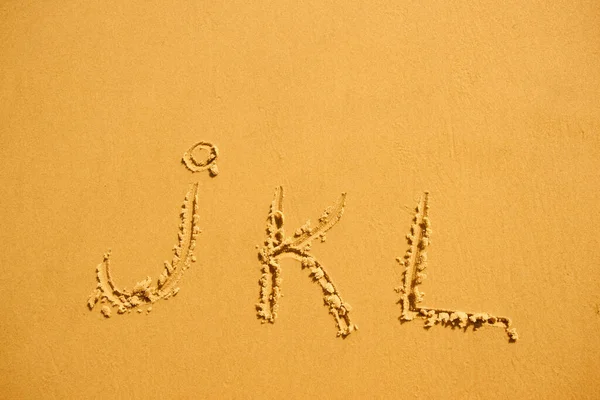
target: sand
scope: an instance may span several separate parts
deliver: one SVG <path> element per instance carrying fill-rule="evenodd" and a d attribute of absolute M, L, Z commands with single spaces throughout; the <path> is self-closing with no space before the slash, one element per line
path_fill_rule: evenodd
<path fill-rule="evenodd" d="M 600 201 L 600 6 L 594 1 L 479 3 L 341 2 L 279 2 L 251 5 L 246 2 L 6 2 L 0 4 L 0 137 L 1 259 L 0 398 L 304 398 L 595 399 L 600 391 Z"/>

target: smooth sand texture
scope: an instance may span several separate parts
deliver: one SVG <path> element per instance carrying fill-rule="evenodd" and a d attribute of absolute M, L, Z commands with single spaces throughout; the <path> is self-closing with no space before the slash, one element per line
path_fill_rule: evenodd
<path fill-rule="evenodd" d="M 600 201 L 600 6 L 597 1 L 529 2 L 279 2 L 249 6 L 246 2 L 36 2 L 10 1 L 0 4 L 0 137 L 1 259 L 0 398 L 440 398 L 593 399 L 600 393 Z M 328 234 L 326 243 L 315 240 L 310 250 L 352 307 L 352 322 L 361 327 L 344 339 L 338 338 L 322 292 L 297 260 L 280 259 L 282 284 L 277 322 L 262 325 L 256 315 L 262 264 L 256 255 L 265 240 L 265 225 L 275 187 L 285 187 L 285 235 L 315 219 L 343 193 L 347 193 L 344 214 Z M 510 316 L 520 339 L 510 344 L 501 329 L 484 326 L 476 331 L 424 326 L 423 320 L 400 324 L 399 287 L 404 270 L 395 259 L 403 256 L 416 205 L 428 190 L 433 233 L 426 278 L 418 288 L 427 294 L 422 305 Z M 117 309 L 100 303 L 90 312 L 86 301 L 96 285 L 96 267 L 110 248 L 111 278 L 129 289 L 146 276 L 157 279 L 174 253 L 183 198 L 197 182 L 200 232 L 194 252 L 197 258 L 177 283 L 178 296 L 153 303 L 151 312 L 117 314 Z M 191 172 L 181 163 L 182 155 L 200 140 L 218 145 L 218 176 Z"/>

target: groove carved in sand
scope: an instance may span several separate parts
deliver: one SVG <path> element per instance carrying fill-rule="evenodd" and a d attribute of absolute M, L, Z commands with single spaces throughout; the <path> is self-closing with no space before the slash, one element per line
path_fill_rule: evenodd
<path fill-rule="evenodd" d="M 339 220 L 343 213 L 345 202 L 345 192 L 335 206 L 327 208 L 321 216 L 317 225 L 313 228 L 309 221 L 295 232 L 293 236 L 285 237 L 284 227 L 283 200 L 283 187 L 277 187 L 275 193 L 268 216 L 266 229 L 267 237 L 258 255 L 262 265 L 261 270 L 259 303 L 256 304 L 257 316 L 262 322 L 274 323 L 279 310 L 279 300 L 282 295 L 280 287 L 282 282 L 280 260 L 286 257 L 291 257 L 301 262 L 302 269 L 308 270 L 313 282 L 317 283 L 322 290 L 324 303 L 329 309 L 329 313 L 334 317 L 338 329 L 337 336 L 346 337 L 358 327 L 352 323 L 349 315 L 351 308 L 349 304 L 343 301 L 339 292 L 328 274 L 320 263 L 310 253 L 312 241 L 318 238 L 324 243 L 325 233 L 333 227 Z"/>
<path fill-rule="evenodd" d="M 214 177 L 214 176 L 218 175 L 218 168 L 216 162 L 218 155 L 218 148 L 210 143 L 201 141 L 192 146 L 190 149 L 185 152 L 182 158 L 182 163 L 192 172 L 200 172 L 205 170 L 209 171 L 210 176 Z M 204 159 L 199 156 L 202 151 L 208 152 L 208 156 Z"/>
<path fill-rule="evenodd" d="M 171 261 L 164 261 L 164 269 L 154 284 L 149 276 L 135 285 L 132 290 L 121 288 L 114 282 L 110 272 L 110 249 L 104 256 L 102 263 L 98 264 L 96 270 L 97 286 L 89 298 L 88 306 L 91 311 L 98 302 L 102 303 L 101 312 L 107 319 L 112 313 L 112 308 L 116 308 L 118 315 L 135 310 L 139 313 L 143 312 L 143 307 L 146 306 L 146 312 L 152 311 L 152 304 L 162 299 L 167 299 L 176 295 L 179 291 L 178 284 L 184 273 L 196 259 L 194 254 L 197 238 L 201 231 L 199 227 L 199 183 L 194 183 L 186 194 L 179 216 L 180 220 L 177 243 L 173 248 L 173 256 Z M 216 147 L 205 142 L 200 142 L 188 150 L 184 155 L 182 162 L 191 172 L 198 172 L 208 169 L 212 177 L 217 175 L 216 160 L 218 152 Z M 207 160 L 198 161 L 194 151 L 200 146 L 209 149 L 209 156 Z"/>
<path fill-rule="evenodd" d="M 399 302 L 401 306 L 401 322 L 412 321 L 416 316 L 425 319 L 425 328 L 430 328 L 437 324 L 445 326 L 457 327 L 466 329 L 470 326 L 477 329 L 484 325 L 499 327 L 503 328 L 511 341 L 517 341 L 518 335 L 515 328 L 511 328 L 511 321 L 509 317 L 495 316 L 483 312 L 471 313 L 448 309 L 425 307 L 418 306 L 423 301 L 424 293 L 419 291 L 419 286 L 426 277 L 425 271 L 427 264 L 427 248 L 430 244 L 431 226 L 429 215 L 429 193 L 425 192 L 416 208 L 416 211 L 410 231 L 406 236 L 409 247 L 403 258 L 396 259 L 404 269 L 402 283 L 396 290 L 401 296 Z"/>

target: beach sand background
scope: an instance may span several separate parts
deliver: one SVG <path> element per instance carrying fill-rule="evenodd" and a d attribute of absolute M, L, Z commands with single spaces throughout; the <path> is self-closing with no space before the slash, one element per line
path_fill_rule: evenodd
<path fill-rule="evenodd" d="M 384 1 L 354 2 L 285 1 L 252 5 L 242 2 L 3 1 L 0 7 L 0 188 L 2 228 L 0 232 L 0 397 L 8 399 L 59 398 L 437 398 L 594 399 L 600 392 L 599 162 L 600 158 L 600 6 L 597 1 L 426 2 Z M 316 286 L 296 261 L 285 259 L 279 317 L 274 325 L 262 325 L 255 315 L 260 267 L 255 246 L 265 239 L 265 219 L 277 185 L 285 186 L 285 226 L 289 234 L 348 192 L 344 217 L 313 250 L 352 309 L 352 319 L 361 328 L 342 340 Z M 200 184 L 200 226 L 196 263 L 184 274 L 177 297 L 156 302 L 151 313 L 104 316 L 85 305 L 95 286 L 95 267 L 110 248 L 114 281 L 129 288 L 148 275 L 156 279 L 176 240 L 179 208 L 191 182 Z M 430 192 L 430 216 L 433 232 L 424 305 L 510 316 L 521 338 L 510 344 L 503 330 L 490 327 L 465 332 L 439 326 L 424 330 L 422 319 L 401 325 L 397 293 L 402 271 L 395 258 L 404 254 L 414 206 L 425 190 Z M 220 175 L 192 174 L 180 163 L 183 152 L 201 139 L 218 145 Z"/>

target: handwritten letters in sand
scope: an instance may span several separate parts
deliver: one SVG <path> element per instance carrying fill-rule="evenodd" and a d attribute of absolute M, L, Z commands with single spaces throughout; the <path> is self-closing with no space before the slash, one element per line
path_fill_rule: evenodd
<path fill-rule="evenodd" d="M 314 240 L 325 241 L 325 234 L 337 224 L 343 214 L 346 198 L 344 192 L 335 205 L 327 208 L 313 227 L 309 220 L 291 235 L 286 236 L 284 229 L 283 190 L 281 186 L 276 188 L 267 219 L 266 238 L 258 254 L 261 268 L 259 300 L 256 305 L 257 317 L 262 322 L 274 323 L 278 314 L 281 295 L 282 274 L 280 260 L 284 258 L 292 258 L 299 261 L 302 269 L 307 271 L 310 277 L 321 289 L 324 304 L 334 318 L 337 328 L 337 336 L 344 338 L 359 328 L 350 319 L 351 306 L 343 300 L 331 277 L 320 263 L 311 253 L 311 245 Z M 199 183 L 194 183 L 188 190 L 181 209 L 177 243 L 174 247 L 171 261 L 164 261 L 164 269 L 155 282 L 149 277 L 135 284 L 132 290 L 118 287 L 110 275 L 110 250 L 104 255 L 103 260 L 96 268 L 97 284 L 87 303 L 90 311 L 100 302 L 100 312 L 107 318 L 111 316 L 114 307 L 119 315 L 135 310 L 139 313 L 152 311 L 152 303 L 175 296 L 179 291 L 178 284 L 184 273 L 196 260 L 194 253 L 198 236 L 201 232 L 199 225 Z M 475 330 L 485 325 L 504 328 L 511 342 L 518 340 L 516 329 L 511 328 L 511 319 L 482 312 L 472 313 L 440 308 L 422 307 L 423 293 L 419 291 L 419 286 L 426 277 L 427 255 L 426 251 L 430 243 L 431 230 L 429 216 L 429 193 L 425 192 L 416 208 L 413 223 L 407 236 L 408 248 L 403 258 L 396 259 L 404 269 L 401 285 L 396 290 L 400 295 L 401 314 L 399 319 L 403 323 L 411 321 L 416 317 L 424 319 L 426 329 L 437 325 L 466 329 L 471 325 Z M 182 162 L 187 169 L 194 173 L 208 170 L 210 177 L 215 177 L 219 172 L 217 165 L 218 149 L 208 142 L 198 142 L 183 154 Z"/>
<path fill-rule="evenodd" d="M 259 281 L 260 287 L 259 303 L 256 305 L 258 318 L 263 322 L 274 323 L 277 316 L 281 294 L 280 286 L 282 281 L 279 260 L 285 257 L 291 257 L 301 262 L 302 269 L 307 269 L 312 280 L 319 285 L 322 291 L 324 303 L 329 309 L 329 313 L 333 315 L 338 329 L 337 336 L 345 337 L 358 328 L 351 322 L 349 314 L 351 309 L 349 304 L 343 301 L 331 278 L 324 268 L 310 253 L 312 241 L 316 239 L 324 241 L 325 233 L 333 227 L 340 219 L 344 211 L 345 199 L 345 192 L 340 198 L 335 206 L 327 208 L 318 220 L 317 226 L 312 227 L 309 220 L 291 236 L 285 238 L 284 227 L 283 200 L 283 187 L 277 187 L 275 193 L 268 216 L 266 229 L 267 237 L 258 255 L 260 261 L 262 265 L 262 274 Z"/>
<path fill-rule="evenodd" d="M 164 269 L 154 284 L 150 277 L 136 283 L 132 290 L 118 287 L 112 278 L 110 272 L 110 250 L 105 254 L 102 262 L 96 268 L 97 286 L 88 299 L 88 308 L 93 309 L 97 302 L 103 303 L 101 313 L 107 318 L 111 316 L 111 308 L 108 304 L 117 309 L 117 313 L 121 314 L 135 310 L 139 313 L 143 312 L 143 306 L 149 313 L 152 309 L 152 304 L 163 299 L 168 299 L 179 292 L 178 284 L 184 273 L 196 260 L 194 253 L 197 238 L 201 231 L 199 227 L 199 184 L 195 183 L 191 186 L 184 199 L 180 214 L 180 222 L 177 235 L 178 239 L 177 243 L 173 248 L 173 256 L 171 261 L 164 261 Z M 219 173 L 215 163 L 219 152 L 216 147 L 204 142 L 200 142 L 193 146 L 184 155 L 182 162 L 191 172 L 200 172 L 208 169 L 211 176 L 215 176 Z M 198 149 L 205 149 L 209 151 L 209 157 L 205 160 L 198 161 L 196 154 Z"/>
<path fill-rule="evenodd" d="M 519 338 L 516 330 L 511 327 L 511 321 L 508 317 L 494 316 L 484 312 L 470 313 L 440 308 L 423 307 L 417 306 L 423 301 L 424 293 L 419 291 L 419 286 L 426 277 L 425 271 L 427 264 L 427 249 L 430 244 L 431 226 L 429 215 L 429 193 L 425 192 L 415 210 L 415 215 L 410 230 L 406 237 L 409 246 L 403 258 L 396 258 L 400 265 L 404 268 L 402 285 L 395 290 L 400 294 L 401 313 L 400 321 L 404 323 L 413 320 L 416 316 L 425 319 L 425 328 L 430 328 L 437 324 L 444 326 L 463 328 L 467 329 L 470 325 L 475 330 L 484 325 L 499 327 L 505 329 L 510 341 L 515 341 Z"/>

